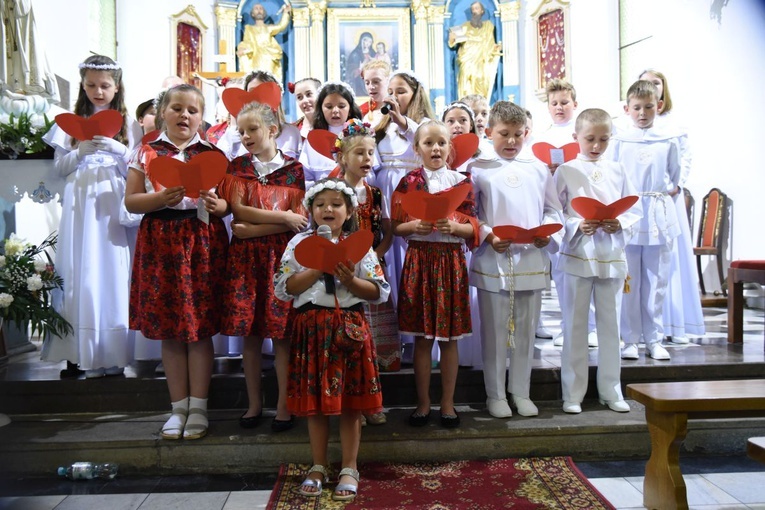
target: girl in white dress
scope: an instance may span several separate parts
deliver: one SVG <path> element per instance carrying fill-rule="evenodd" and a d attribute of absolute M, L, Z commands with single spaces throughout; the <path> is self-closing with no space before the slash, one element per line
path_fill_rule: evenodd
<path fill-rule="evenodd" d="M 55 149 L 55 167 L 67 180 L 64 191 L 56 261 L 57 268 L 64 281 L 63 298 L 59 307 L 61 314 L 73 325 L 74 333 L 65 337 L 48 339 L 43 346 L 42 359 L 55 362 L 66 360 L 81 367 L 87 378 L 121 374 L 133 358 L 133 341 L 128 329 L 129 288 L 131 264 L 131 241 L 127 230 L 120 222 L 120 212 L 123 202 L 128 159 L 132 148 L 141 141 L 141 127 L 127 116 L 122 79 L 122 68 L 109 57 L 94 54 L 79 65 L 81 82 L 74 113 L 83 117 L 89 117 L 102 110 L 115 109 L 123 115 L 123 126 L 114 138 L 99 136 L 83 141 L 74 140 L 56 125 L 45 135 L 45 141 Z"/>

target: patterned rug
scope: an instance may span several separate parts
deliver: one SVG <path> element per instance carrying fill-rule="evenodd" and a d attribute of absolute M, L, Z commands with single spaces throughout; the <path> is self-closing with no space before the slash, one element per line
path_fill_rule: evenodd
<path fill-rule="evenodd" d="M 297 493 L 309 466 L 293 464 L 283 465 L 267 506 L 270 510 L 316 509 L 327 510 L 343 508 L 347 510 L 365 509 L 448 510 L 456 509 L 489 510 L 508 508 L 518 509 L 610 509 L 614 508 L 587 480 L 569 457 L 554 457 L 473 461 L 431 462 L 407 464 L 385 463 L 371 463 L 360 466 L 361 480 L 359 493 L 353 502 L 345 504 L 331 500 L 331 496 L 335 483 L 326 483 L 321 497 L 309 499 Z M 336 472 L 330 474 L 330 479 L 336 478 Z"/>

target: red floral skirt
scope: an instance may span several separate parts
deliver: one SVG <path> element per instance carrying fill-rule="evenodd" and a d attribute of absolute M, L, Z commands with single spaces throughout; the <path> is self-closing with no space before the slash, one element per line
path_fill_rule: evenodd
<path fill-rule="evenodd" d="M 287 393 L 287 406 L 291 413 L 300 416 L 321 414 L 338 416 L 344 408 L 371 414 L 382 411 L 382 396 L 374 344 L 361 305 L 350 309 L 341 309 L 341 320 L 334 317 L 335 309 L 317 308 L 297 311 L 291 329 L 291 341 Z M 350 331 L 354 339 L 345 338 L 340 342 L 338 335 L 344 335 L 345 328 Z M 347 343 L 359 343 L 349 347 Z"/>
<path fill-rule="evenodd" d="M 224 308 L 221 333 L 230 336 L 257 336 L 262 338 L 285 339 L 285 333 L 292 308 L 292 303 L 279 300 L 274 294 L 273 278 L 292 233 L 282 233 L 257 238 L 245 239 L 233 238 L 228 251 L 227 271 L 223 299 Z"/>
<path fill-rule="evenodd" d="M 454 243 L 410 241 L 407 249 L 400 281 L 398 305 L 399 330 L 401 334 L 433 338 L 439 341 L 456 340 L 471 333 L 471 316 L 469 300 L 468 270 L 462 245 Z"/>
<path fill-rule="evenodd" d="M 192 216 L 175 219 L 160 219 L 147 214 L 140 224 L 133 264 L 130 293 L 130 329 L 140 330 L 145 337 L 152 339 L 176 339 L 188 343 L 211 337 L 219 332 L 222 308 L 219 293 L 224 283 L 228 236 L 224 223 L 217 217 L 211 216 L 209 225 L 197 219 L 195 209 Z"/>

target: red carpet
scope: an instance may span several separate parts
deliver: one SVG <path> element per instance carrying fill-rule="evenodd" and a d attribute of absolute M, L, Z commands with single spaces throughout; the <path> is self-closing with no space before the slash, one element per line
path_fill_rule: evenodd
<path fill-rule="evenodd" d="M 331 500 L 331 492 L 335 485 L 336 471 L 330 474 L 333 483 L 326 483 L 321 497 L 310 499 L 301 496 L 297 491 L 309 466 L 293 464 L 283 465 L 267 507 L 273 510 L 309 509 L 322 510 L 343 508 L 347 510 L 364 509 L 449 510 L 457 509 L 486 510 L 510 508 L 514 510 L 539 509 L 610 509 L 614 508 L 584 477 L 569 457 L 507 459 L 480 461 L 431 462 L 407 464 L 373 463 L 362 465 L 359 494 L 353 502 L 345 504 Z"/>

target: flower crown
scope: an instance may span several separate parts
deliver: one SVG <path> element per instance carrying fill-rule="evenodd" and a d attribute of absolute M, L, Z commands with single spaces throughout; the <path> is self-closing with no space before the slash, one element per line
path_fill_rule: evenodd
<path fill-rule="evenodd" d="M 475 116 L 474 112 L 470 106 L 463 102 L 458 101 L 454 101 L 445 107 L 441 115 L 442 120 L 448 112 L 456 108 L 464 109 L 469 115 L 472 122 L 475 123 Z"/>
<path fill-rule="evenodd" d="M 116 71 L 121 69 L 119 63 L 115 62 L 112 64 L 99 64 L 93 63 L 83 62 L 78 65 L 79 69 L 104 70 Z"/>
<path fill-rule="evenodd" d="M 345 124 L 341 133 L 336 140 L 332 152 L 337 153 L 341 151 L 345 139 L 352 136 L 374 136 L 374 130 L 371 129 L 371 124 L 363 122 L 357 119 L 349 119 Z"/>
<path fill-rule="evenodd" d="M 347 90 L 353 99 L 356 97 L 352 87 L 348 83 L 339 81 L 330 81 L 324 83 L 318 88 L 316 93 L 317 97 L 325 87 L 332 85 L 339 86 Z"/>
<path fill-rule="evenodd" d="M 418 86 L 422 87 L 423 85 L 422 81 L 410 70 L 397 70 L 391 75 L 391 79 L 397 75 L 406 75 L 418 84 Z"/>
<path fill-rule="evenodd" d="M 355 190 L 343 181 L 334 179 L 330 179 L 319 182 L 306 191 L 303 203 L 306 209 L 310 211 L 315 197 L 316 195 L 325 190 L 339 191 L 349 196 L 353 207 L 358 208 L 358 199 L 356 195 Z"/>

